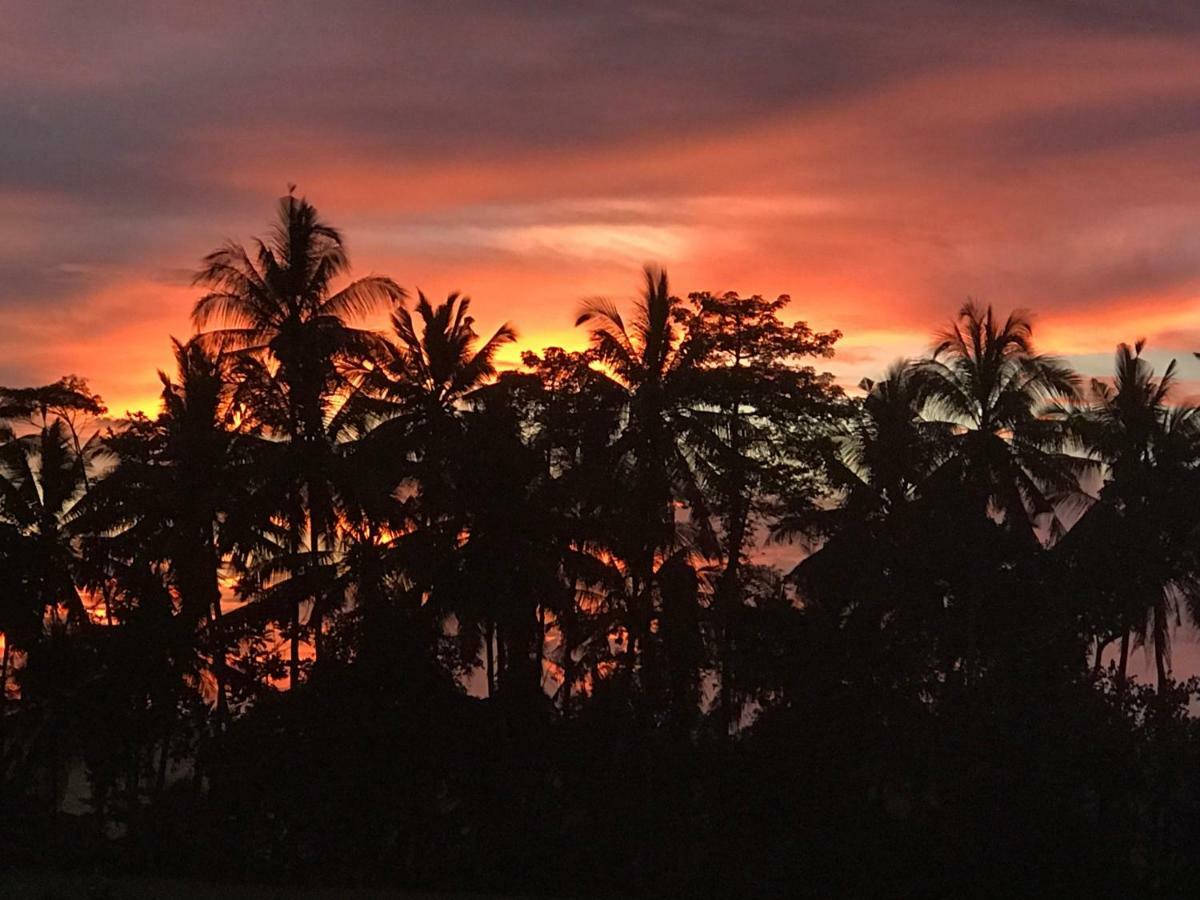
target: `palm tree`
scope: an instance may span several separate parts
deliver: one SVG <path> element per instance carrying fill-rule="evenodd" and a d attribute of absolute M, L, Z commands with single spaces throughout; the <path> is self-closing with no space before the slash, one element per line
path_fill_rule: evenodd
<path fill-rule="evenodd" d="M 1079 478 L 1089 468 L 1088 461 L 1067 453 L 1071 436 L 1061 422 L 1043 413 L 1054 403 L 1078 397 L 1078 378 L 1061 359 L 1034 351 L 1031 319 L 1021 310 L 1000 321 L 989 306 L 982 308 L 967 300 L 954 321 L 940 333 L 931 357 L 916 364 L 924 414 L 955 428 L 951 456 L 941 470 L 953 491 L 965 485 L 967 502 L 1002 519 L 1007 528 L 1033 528 L 1048 523 L 1052 538 L 1060 536 L 1064 530 L 1056 512 L 1061 500 L 1081 497 Z"/>
<path fill-rule="evenodd" d="M 474 391 L 491 381 L 496 376 L 495 357 L 502 347 L 516 341 L 516 332 L 509 323 L 502 324 L 480 347 L 473 327 L 474 319 L 469 313 L 471 299 L 453 292 L 435 309 L 421 291 L 415 308 L 421 323 L 420 334 L 409 310 L 401 305 L 393 311 L 391 322 L 394 336 L 375 359 L 386 381 L 386 396 L 396 404 L 402 415 L 415 415 L 426 425 L 442 418 L 452 418 Z"/>
<path fill-rule="evenodd" d="M 470 299 L 454 293 L 435 308 L 420 291 L 415 309 L 420 320 L 420 332 L 408 308 L 397 306 L 391 317 L 392 334 L 382 339 L 359 376 L 356 390 L 343 409 L 346 426 L 364 435 L 350 451 L 368 472 L 387 471 L 380 489 L 389 494 L 407 480 L 416 485 L 419 495 L 412 498 L 421 527 L 430 528 L 439 517 L 453 519 L 452 508 L 459 498 L 454 486 L 454 467 L 462 457 L 463 414 L 478 392 L 496 376 L 495 358 L 502 347 L 516 340 L 515 331 L 507 322 L 480 346 L 469 314 Z"/>
<path fill-rule="evenodd" d="M 565 715 L 576 707 L 573 696 L 576 687 L 594 683 L 614 663 L 612 635 L 628 605 L 628 569 L 617 556 L 613 538 L 628 524 L 618 503 L 624 484 L 621 462 L 611 443 L 623 416 L 624 390 L 594 366 L 595 351 L 568 352 L 552 347 L 539 354 L 528 352 L 522 355 L 526 371 L 506 373 L 497 388 L 505 387 L 512 394 L 509 403 L 524 410 L 528 441 L 541 461 L 537 487 L 550 516 L 557 546 L 550 551 L 559 569 L 559 585 L 540 598 L 540 610 L 546 642 L 542 661 L 558 684 L 553 696 Z"/>
<path fill-rule="evenodd" d="M 299 557 L 307 519 L 309 566 L 316 566 L 322 539 L 331 540 L 333 521 L 324 474 L 330 452 L 326 422 L 348 385 L 340 364 L 349 358 L 366 355 L 379 344 L 375 333 L 351 326 L 347 321 L 390 306 L 403 297 L 403 290 L 387 277 L 367 276 L 335 290 L 334 284 L 349 271 L 349 259 L 340 232 L 320 219 L 313 205 L 290 194 L 280 201 L 277 221 L 268 238 L 256 240 L 254 257 L 241 244 L 229 243 L 207 256 L 194 282 L 210 290 L 197 301 L 192 317 L 199 329 L 217 326 L 212 338 L 230 350 L 259 360 L 279 387 L 280 408 L 250 410 L 264 417 L 272 434 L 288 444 L 294 496 L 291 504 L 291 556 Z M 300 598 L 292 602 L 290 679 L 293 688 L 299 681 Z M 310 625 L 319 648 L 322 630 L 319 606 L 314 596 Z"/>
<path fill-rule="evenodd" d="M 1080 481 L 1095 464 L 1071 453 L 1072 432 L 1052 410 L 1078 397 L 1078 378 L 1061 359 L 1034 350 L 1031 319 L 1019 310 L 1000 320 L 991 309 L 967 300 L 956 317 L 939 335 L 930 357 L 917 363 L 915 373 L 924 416 L 952 428 L 947 457 L 922 487 L 922 496 L 957 520 L 961 540 L 971 547 L 960 554 L 963 564 L 947 602 L 952 618 L 961 612 L 962 653 L 951 652 L 962 660 L 962 676 L 971 678 L 982 658 L 980 650 L 981 627 L 998 634 L 1017 626 L 1016 604 L 984 602 L 989 597 L 997 599 L 998 578 L 1013 561 L 1030 559 L 1039 542 L 1039 528 L 1047 541 L 1058 540 L 1066 531 L 1059 514 L 1068 502 L 1086 503 Z M 1005 540 L 997 541 L 991 525 L 998 522 Z"/>
<path fill-rule="evenodd" d="M 1123 343 L 1117 347 L 1113 381 L 1091 380 L 1091 405 L 1073 413 L 1071 420 L 1085 446 L 1105 465 L 1106 475 L 1101 500 L 1080 523 L 1078 544 L 1084 554 L 1084 564 L 1100 577 L 1099 591 L 1116 595 L 1116 630 L 1121 636 L 1117 683 L 1124 687 L 1131 633 L 1145 646 L 1153 646 L 1159 688 L 1165 685 L 1169 670 L 1171 617 L 1178 617 L 1181 603 L 1195 618 L 1200 589 L 1190 545 L 1195 531 L 1196 466 L 1200 461 L 1200 409 L 1192 405 L 1172 406 L 1169 399 L 1177 385 L 1176 365 L 1173 360 L 1159 378 L 1142 354 L 1146 342 L 1139 340 L 1132 347 Z M 1097 639 L 1097 666 L 1105 642 Z"/>
<path fill-rule="evenodd" d="M 628 325 L 613 302 L 602 298 L 584 302 L 575 324 L 588 326 L 593 350 L 612 381 L 624 395 L 624 421 L 614 447 L 627 479 L 624 502 L 627 517 L 623 535 L 614 547 L 615 554 L 629 562 L 632 583 L 626 659 L 631 672 L 651 629 L 653 616 L 652 583 L 658 557 L 675 548 L 680 535 L 676 525 L 676 500 L 688 504 L 699 540 L 707 552 L 715 549 L 710 516 L 694 467 L 689 437 L 696 427 L 687 414 L 699 359 L 681 340 L 678 325 L 686 315 L 682 302 L 671 294 L 666 272 L 649 267 L 644 270 L 644 289 Z"/>
<path fill-rule="evenodd" d="M 10 439 L 0 447 L 0 515 L 15 532 L 22 564 L 18 580 L 27 587 L 31 610 L 39 623 L 47 622 L 53 633 L 68 625 L 86 626 L 88 619 L 80 592 L 82 559 L 73 520 L 86 489 L 88 463 L 101 452 L 95 437 L 83 444 L 81 455 L 75 451 L 69 427 L 62 419 L 53 418 L 37 431 Z"/>
<path fill-rule="evenodd" d="M 89 532 L 105 534 L 103 558 L 118 560 L 125 571 L 156 565 L 165 572 L 165 579 L 179 599 L 184 628 L 207 627 L 217 691 L 217 714 L 223 718 L 226 711 L 226 653 L 220 627 L 222 612 L 219 580 L 225 549 L 221 531 L 231 529 L 229 514 L 246 487 L 247 461 L 243 440 L 225 425 L 229 385 L 226 379 L 227 355 L 195 339 L 185 344 L 172 340 L 177 369 L 174 378 L 160 371 L 162 407 L 154 421 L 137 416 L 105 441 L 118 462 L 96 486 L 84 506 Z"/>
<path fill-rule="evenodd" d="M 470 496 L 467 485 L 470 466 L 488 462 L 483 454 L 500 452 L 495 448 L 473 448 L 467 445 L 465 412 L 495 376 L 497 352 L 517 339 L 515 331 L 507 322 L 480 345 L 468 299 L 454 292 L 436 307 L 419 291 L 414 316 L 404 305 L 396 308 L 391 316 L 392 333 L 373 356 L 348 409 L 358 405 L 369 432 L 353 451 L 365 470 L 391 472 L 381 490 L 390 495 L 405 479 L 415 485 L 417 493 L 410 497 L 408 516 L 422 543 L 442 558 L 457 552 L 459 561 L 476 558 L 483 538 L 478 529 L 470 529 L 472 510 L 482 498 Z M 489 693 L 495 682 L 495 653 L 502 640 L 496 636 L 495 615 L 484 612 L 482 625 Z M 465 629 L 471 624 L 467 606 L 459 604 L 456 610 Z M 470 548 L 459 546 L 459 535 L 465 527 L 471 532 Z"/>
<path fill-rule="evenodd" d="M 809 491 L 790 499 L 771 530 L 773 538 L 783 540 L 802 539 L 815 550 L 796 569 L 792 576 L 808 582 L 807 574 L 827 569 L 835 556 L 842 557 L 836 566 L 857 566 L 863 547 L 879 545 L 886 527 L 918 501 L 926 481 L 947 458 L 954 428 L 947 423 L 927 421 L 920 414 L 922 399 L 916 367 L 907 359 L 892 364 L 882 380 L 862 379 L 858 387 L 866 393 L 856 404 L 857 415 L 832 429 L 822 456 L 826 489 L 815 502 Z M 897 530 L 908 526 L 898 522 Z"/>
<path fill-rule="evenodd" d="M 789 540 L 799 538 L 820 546 L 844 533 L 855 532 L 855 541 L 866 540 L 884 521 L 918 499 L 925 480 L 944 462 L 953 429 L 948 423 L 927 421 L 920 414 L 922 399 L 914 364 L 907 359 L 894 362 L 881 381 L 863 377 L 858 386 L 866 394 L 855 402 L 855 415 L 830 429 L 821 455 L 825 488 L 816 503 L 809 491 L 790 499 L 771 530 L 775 539 Z"/>
<path fill-rule="evenodd" d="M 0 448 L 0 532 L 6 540 L 7 561 L 4 666 L 7 662 L 10 643 L 27 652 L 25 673 L 36 672 L 33 689 L 55 705 L 62 695 L 67 672 L 61 662 L 72 654 L 64 652 L 63 638 L 68 631 L 87 629 L 90 620 L 80 592 L 85 579 L 79 529 L 73 520 L 87 489 L 89 463 L 101 452 L 94 435 L 76 451 L 70 427 L 61 418 L 53 417 L 35 431 L 10 438 Z M 47 730 L 50 795 L 54 816 L 58 812 L 60 779 L 59 724 L 54 713 L 42 721 Z M 8 672 L 0 673 L 0 683 L 7 684 Z"/>
<path fill-rule="evenodd" d="M 859 386 L 866 394 L 855 401 L 857 415 L 831 429 L 823 454 L 824 492 L 816 498 L 804 491 L 790 501 L 771 531 L 775 539 L 800 539 L 809 552 L 787 577 L 798 589 L 809 623 L 831 629 L 831 639 L 854 643 L 859 654 L 886 662 L 894 676 L 911 682 L 916 689 L 927 690 L 937 679 L 929 674 L 944 666 L 952 667 L 959 657 L 952 646 L 940 651 L 946 640 L 945 603 L 952 575 L 942 561 L 960 551 L 961 531 L 940 528 L 937 507 L 922 493 L 950 453 L 953 426 L 921 417 L 922 396 L 918 368 L 909 359 L 892 363 L 882 380 L 863 379 Z"/>

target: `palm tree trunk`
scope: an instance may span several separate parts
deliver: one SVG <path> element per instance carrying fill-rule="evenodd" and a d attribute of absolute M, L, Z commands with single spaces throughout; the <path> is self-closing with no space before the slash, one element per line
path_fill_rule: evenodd
<path fill-rule="evenodd" d="M 743 498 L 739 497 L 734 500 L 726 564 L 718 585 L 718 612 L 720 619 L 720 691 L 721 719 L 726 735 L 732 734 L 736 730 L 738 714 L 736 709 L 734 677 L 732 660 L 734 623 L 736 608 L 739 602 L 738 591 L 741 552 L 745 541 L 746 525 Z"/>
<path fill-rule="evenodd" d="M 7 712 L 8 697 L 7 693 L 10 653 L 11 641 L 6 633 L 0 632 L 4 639 L 4 648 L 0 665 L 0 763 L 4 761 L 6 752 Z M 0 784 L 4 778 L 4 768 L 0 765 Z"/>
<path fill-rule="evenodd" d="M 718 585 L 718 613 L 720 621 L 720 713 L 725 735 L 731 735 L 736 728 L 736 720 L 732 658 L 734 615 L 737 602 L 740 559 L 745 539 L 748 511 L 740 453 L 741 449 L 739 421 L 740 397 L 735 397 L 729 408 L 729 443 L 732 461 L 728 540 L 727 549 L 727 561 Z M 740 368 L 741 350 L 739 339 L 735 357 L 735 368 Z"/>
<path fill-rule="evenodd" d="M 495 674 L 494 645 L 495 630 L 493 623 L 489 620 L 485 627 L 485 665 L 487 689 L 487 696 L 490 700 L 494 696 L 496 679 Z"/>
<path fill-rule="evenodd" d="M 314 580 L 314 586 L 309 625 L 313 629 L 314 669 L 322 657 L 323 633 L 323 612 L 320 601 L 319 591 Z M 310 489 L 309 532 L 309 537 L 312 573 L 316 573 L 318 566 L 318 532 L 316 522 L 316 517 L 312 502 L 312 493 Z"/>
<path fill-rule="evenodd" d="M 300 683 L 299 674 L 300 650 L 300 612 L 301 600 L 298 594 L 291 601 L 289 680 L 289 690 L 293 691 L 297 689 Z M 289 529 L 292 559 L 296 559 L 299 555 L 302 530 L 303 526 L 299 522 Z M 299 518 L 299 510 L 293 510 L 294 514 Z"/>
<path fill-rule="evenodd" d="M 633 609 L 627 618 L 626 629 L 626 643 L 625 662 L 627 673 L 628 683 L 631 689 L 634 683 L 636 664 L 636 659 L 639 648 L 638 635 L 642 612 L 643 596 L 642 584 L 650 583 L 641 579 L 635 574 L 632 580 L 632 589 L 631 594 Z"/>
<path fill-rule="evenodd" d="M 1097 635 L 1095 656 L 1092 669 L 1092 681 L 1098 680 L 1102 665 L 1102 659 L 1103 653 L 1110 641 L 1106 640 Z"/>
<path fill-rule="evenodd" d="M 1157 691 L 1161 694 L 1164 690 L 1169 679 L 1166 656 L 1169 625 L 1166 612 L 1161 601 L 1154 606 L 1155 655 L 1157 682 Z"/>
<path fill-rule="evenodd" d="M 506 678 L 508 674 L 508 665 L 507 650 L 504 637 L 504 630 L 502 625 L 496 623 L 493 627 L 495 637 L 496 659 L 496 679 L 498 687 L 506 684 Z"/>
<path fill-rule="evenodd" d="M 227 723 L 228 713 L 228 703 L 226 694 L 227 674 L 226 668 L 227 664 L 225 640 L 223 628 L 220 590 L 218 586 L 212 603 L 210 625 L 210 640 L 213 648 L 214 676 L 216 683 L 217 695 L 215 708 L 219 727 L 224 728 Z"/>
<path fill-rule="evenodd" d="M 289 674 L 289 690 L 296 690 L 299 684 L 300 627 L 300 599 L 296 598 L 292 600 Z"/>
<path fill-rule="evenodd" d="M 540 690 L 544 683 L 544 666 L 546 631 L 545 605 L 539 605 L 538 610 L 538 621 L 539 629 L 536 647 L 536 672 L 537 684 Z"/>
<path fill-rule="evenodd" d="M 7 703 L 7 691 L 10 657 L 11 642 L 6 634 L 0 632 L 4 639 L 4 648 L 0 665 L 0 717 L 2 717 Z M 0 718 L 0 727 L 2 727 L 3 718 Z"/>
<path fill-rule="evenodd" d="M 1127 683 L 1127 667 L 1130 643 L 1130 633 L 1127 629 L 1123 635 L 1121 641 L 1118 668 L 1117 689 L 1119 694 L 1124 691 Z"/>

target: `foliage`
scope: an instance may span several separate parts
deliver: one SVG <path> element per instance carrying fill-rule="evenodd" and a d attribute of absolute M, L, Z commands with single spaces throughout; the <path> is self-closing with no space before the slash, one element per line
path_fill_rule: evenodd
<path fill-rule="evenodd" d="M 524 350 L 520 367 L 503 365 L 513 326 L 477 333 L 469 299 L 456 293 L 436 304 L 382 276 L 351 280 L 345 241 L 307 201 L 289 194 L 265 239 L 223 246 L 203 260 L 193 339 L 176 342 L 158 413 L 113 421 L 82 378 L 0 391 L 0 631 L 4 638 L 0 735 L 0 820 L 7 861 L 259 881 L 566 895 L 796 896 L 1182 892 L 1199 877 L 1200 734 L 1190 712 L 1200 685 L 1171 678 L 1169 640 L 1175 622 L 1200 619 L 1200 411 L 1176 400 L 1174 367 L 1155 377 L 1138 344 L 1118 347 L 1114 379 L 1083 383 L 1062 361 L 1036 350 L 1031 317 L 966 303 L 923 358 L 902 361 L 848 395 L 824 368 L 841 337 L 790 319 L 791 298 L 704 292 L 676 297 L 664 272 L 649 267 L 631 313 L 602 298 L 582 305 L 588 350 Z M 1158 675 L 1153 689 L 1128 675 L 1129 650 L 1140 644 L 1153 651 Z M 802 560 L 787 572 L 768 563 L 791 540 Z M 385 312 L 390 326 L 378 333 L 362 320 Z"/>

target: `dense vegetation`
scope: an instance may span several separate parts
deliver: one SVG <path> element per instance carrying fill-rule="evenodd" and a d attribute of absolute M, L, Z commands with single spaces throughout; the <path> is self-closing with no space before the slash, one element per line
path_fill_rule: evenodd
<path fill-rule="evenodd" d="M 482 340 L 462 296 L 435 303 L 380 276 L 350 281 L 343 239 L 304 200 L 285 197 L 270 235 L 249 247 L 229 243 L 203 260 L 193 339 L 175 345 L 176 373 L 164 374 L 161 411 L 114 422 L 82 379 L 0 392 L 0 629 L 4 636 L 0 825 L 5 861 L 247 880 L 602 895 L 1015 894 L 1036 887 L 1172 893 L 1200 876 L 1200 734 L 1186 712 L 1198 686 L 1170 678 L 1172 625 L 1200 615 L 1200 411 L 1175 399 L 1173 370 L 1156 376 L 1136 346 L 1120 345 L 1113 378 L 1085 384 L 1062 361 L 1035 350 L 1029 318 L 966 304 L 923 358 L 903 362 L 848 396 L 823 369 L 840 335 L 787 323 L 789 298 L 672 292 L 665 273 L 647 269 L 643 297 L 629 313 L 597 300 L 579 309 L 592 349 L 524 354 L 522 368 L 497 373 L 496 354 L 517 336 L 507 324 Z M 1130 655 L 1142 647 L 1157 663 L 1152 686 L 1128 677 Z M 789 572 L 765 564 L 782 541 L 804 560 Z M 380 311 L 392 316 L 384 333 L 360 327 Z"/>

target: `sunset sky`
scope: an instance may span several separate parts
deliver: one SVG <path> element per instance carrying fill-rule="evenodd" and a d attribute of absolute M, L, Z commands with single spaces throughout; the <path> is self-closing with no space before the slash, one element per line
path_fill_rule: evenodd
<path fill-rule="evenodd" d="M 88 377 L 115 410 L 152 407 L 170 336 L 190 334 L 191 274 L 203 254 L 227 238 L 246 239 L 264 230 L 290 181 L 346 234 L 356 273 L 378 272 L 437 296 L 457 288 L 473 296 L 481 330 L 512 318 L 526 346 L 583 343 L 570 324 L 581 297 L 631 297 L 643 261 L 665 264 L 678 293 L 702 289 L 792 294 L 794 315 L 846 334 L 832 369 L 849 382 L 919 350 L 965 297 L 1036 310 L 1038 341 L 1091 373 L 1105 372 L 1114 343 L 1146 336 L 1156 361 L 1178 355 L 1189 380 L 1200 375 L 1200 188 L 1200 6 L 1183 3 L 533 3 L 112 3 L 0 2 L 0 384 L 41 383 L 71 371 Z"/>

